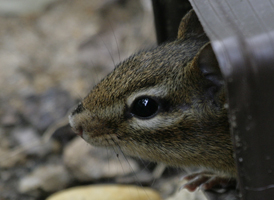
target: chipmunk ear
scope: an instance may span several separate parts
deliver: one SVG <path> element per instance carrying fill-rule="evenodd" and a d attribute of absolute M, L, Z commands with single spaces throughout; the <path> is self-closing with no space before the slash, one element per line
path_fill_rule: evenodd
<path fill-rule="evenodd" d="M 210 43 L 208 43 L 203 46 L 198 54 L 195 59 L 196 65 L 200 70 L 204 77 L 208 80 L 209 80 L 209 83 L 206 88 L 207 92 L 211 97 L 214 96 L 216 92 L 220 91 L 220 90 L 224 85 L 224 80 L 222 74 L 220 70 L 219 64 L 213 51 L 212 47 Z"/>
<path fill-rule="evenodd" d="M 204 34 L 205 34 L 202 26 L 194 10 L 190 10 L 183 18 L 180 23 L 178 32 L 178 36 L 177 39 L 183 39 L 194 36 L 198 36 Z"/>
<path fill-rule="evenodd" d="M 197 64 L 200 69 L 200 70 L 205 77 L 205 78 L 209 80 L 215 85 L 219 87 L 223 85 L 224 83 L 224 82 L 220 69 L 219 64 L 217 60 L 214 52 L 210 43 L 206 43 L 201 49 L 197 56 L 197 61 L 196 59 Z"/>

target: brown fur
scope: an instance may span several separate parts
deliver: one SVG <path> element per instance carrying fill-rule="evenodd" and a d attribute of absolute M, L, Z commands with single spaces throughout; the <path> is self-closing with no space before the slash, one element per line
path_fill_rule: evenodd
<path fill-rule="evenodd" d="M 93 89 L 70 116 L 70 124 L 76 132 L 83 132 L 83 138 L 92 145 L 103 146 L 119 146 L 126 154 L 136 156 L 155 161 L 159 161 L 174 166 L 198 166 L 234 178 L 236 173 L 234 162 L 227 115 L 227 110 L 223 107 L 226 102 L 224 88 L 221 80 L 217 62 L 208 40 L 196 16 L 192 10 L 182 21 L 178 33 L 178 39 L 174 41 L 146 51 L 142 51 L 130 57 L 119 65 Z M 162 99 L 166 106 L 158 112 L 154 119 L 137 119 L 129 113 L 128 98 L 132 95 L 143 91 L 156 96 L 163 93 Z"/>

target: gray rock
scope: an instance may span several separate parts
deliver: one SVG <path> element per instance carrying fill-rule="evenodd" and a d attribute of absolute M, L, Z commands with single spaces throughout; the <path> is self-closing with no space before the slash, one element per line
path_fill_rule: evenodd
<path fill-rule="evenodd" d="M 23 110 L 24 117 L 40 130 L 44 130 L 50 125 L 65 116 L 67 112 L 71 109 L 75 103 L 70 96 L 69 93 L 63 90 L 53 88 L 51 89 L 41 95 L 34 95 L 28 96 L 25 100 L 25 104 Z"/>
<path fill-rule="evenodd" d="M 10 108 L 5 107 L 2 111 L 4 114 L 1 116 L 0 121 L 0 122 L 3 127 L 10 127 L 16 125 L 20 123 L 20 119 L 18 115 L 18 114 L 14 108 L 8 107 Z"/>
<path fill-rule="evenodd" d="M 47 143 L 43 143 L 41 139 L 38 134 L 33 128 L 29 127 L 21 128 L 23 127 L 19 127 L 14 129 L 11 133 L 16 143 L 16 148 L 20 150 L 20 154 L 31 155 L 40 156 L 38 157 L 44 156 L 49 153 L 53 151 L 55 146 L 54 145 L 53 141 L 48 141 Z"/>
<path fill-rule="evenodd" d="M 164 200 L 185 200 L 183 199 L 188 200 L 207 200 L 205 196 L 204 195 L 201 190 L 199 190 L 195 192 L 189 192 L 187 190 L 183 190 L 176 192 L 174 195 Z"/>
<path fill-rule="evenodd" d="M 156 180 L 155 179 L 150 172 L 145 169 L 142 169 L 142 170 L 123 176 L 119 176 L 115 178 L 115 182 L 117 183 L 124 184 L 135 184 L 137 183 L 139 185 L 150 185 L 154 183 L 152 182 Z"/>
<path fill-rule="evenodd" d="M 0 168 L 10 168 L 15 166 L 19 164 L 23 164 L 25 162 L 26 158 L 26 154 L 17 153 L 17 152 L 10 149 L 0 147 Z"/>
<path fill-rule="evenodd" d="M 28 15 L 41 12 L 44 9 L 51 3 L 57 0 L 38 0 L 40 1 L 34 0 L 3 0 L 1 1 L 0 2 L 0 14 L 3 15 Z"/>
<path fill-rule="evenodd" d="M 64 151 L 63 159 L 65 164 L 77 180 L 82 181 L 88 181 L 95 180 L 103 178 L 111 178 L 131 173 L 135 173 L 139 170 L 139 166 L 133 159 L 129 158 L 124 158 L 120 152 L 114 152 L 113 149 L 99 148 L 91 146 L 85 142 L 82 138 L 76 137 L 71 143 L 67 145 Z"/>
<path fill-rule="evenodd" d="M 49 164 L 47 165 L 41 166 L 37 168 L 31 173 L 27 175 L 19 180 L 19 190 L 21 193 L 28 194 L 38 195 L 39 194 L 41 190 L 45 192 L 52 192 L 57 191 L 64 188 L 70 183 L 71 179 L 70 175 L 64 166 L 60 164 L 52 165 L 54 164 Z"/>

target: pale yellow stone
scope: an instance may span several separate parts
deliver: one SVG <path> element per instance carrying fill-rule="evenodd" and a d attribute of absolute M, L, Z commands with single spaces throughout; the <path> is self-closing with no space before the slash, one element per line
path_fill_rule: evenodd
<path fill-rule="evenodd" d="M 76 187 L 64 190 L 56 193 L 47 198 L 46 200 L 162 200 L 162 199 L 159 194 L 155 191 L 149 188 L 133 186 L 123 185 L 89 185 L 91 186 L 86 186 Z"/>

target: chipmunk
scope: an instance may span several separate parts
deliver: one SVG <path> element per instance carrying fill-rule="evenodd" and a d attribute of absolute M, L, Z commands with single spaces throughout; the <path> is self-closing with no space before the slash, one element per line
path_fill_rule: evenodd
<path fill-rule="evenodd" d="M 177 39 L 149 50 L 142 51 L 131 56 L 116 66 L 114 70 L 99 83 L 93 89 L 81 102 L 69 117 L 70 124 L 73 130 L 91 145 L 108 147 L 113 146 L 118 147 L 127 155 L 136 156 L 153 161 L 166 163 L 167 165 L 176 166 L 200 167 L 218 176 L 227 179 L 236 178 L 236 169 L 233 156 L 233 149 L 229 130 L 224 83 L 216 58 L 209 41 L 196 15 L 192 9 L 182 20 L 179 27 Z M 191 181 L 185 187 L 190 190 L 194 190 L 201 184 L 207 185 L 205 189 L 210 188 L 216 179 L 196 174 L 185 177 Z"/>

